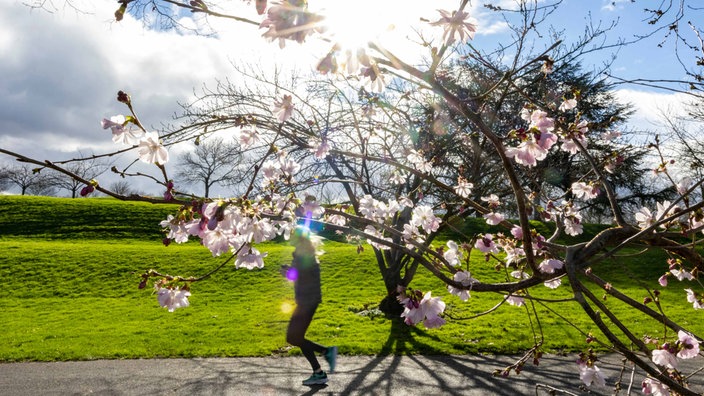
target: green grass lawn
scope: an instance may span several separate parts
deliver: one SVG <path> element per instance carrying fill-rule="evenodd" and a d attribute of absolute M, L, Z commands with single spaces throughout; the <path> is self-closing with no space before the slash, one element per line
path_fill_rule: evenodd
<path fill-rule="evenodd" d="M 261 248 L 269 253 L 264 270 L 237 270 L 230 266 L 192 287 L 191 306 L 171 313 L 161 308 L 151 290 L 138 290 L 139 275 L 150 267 L 169 274 L 200 275 L 218 265 L 225 258 L 215 258 L 196 242 L 180 245 L 162 246 L 159 223 L 173 208 L 103 199 L 66 199 L 0 196 L 0 277 L 3 291 L 0 300 L 0 321 L 3 325 L 0 347 L 0 361 L 212 356 L 257 356 L 300 353 L 285 343 L 285 332 L 293 296 L 293 286 L 278 274 L 279 265 L 290 262 L 292 246 L 272 243 Z M 354 246 L 328 241 L 321 262 L 324 300 L 309 331 L 309 337 L 322 343 L 338 345 L 342 354 L 521 352 L 533 345 L 533 335 L 525 309 L 505 305 L 490 315 L 470 320 L 464 319 L 493 307 L 502 297 L 497 294 L 474 293 L 467 303 L 448 294 L 437 280 L 420 270 L 412 286 L 442 297 L 447 304 L 448 324 L 440 329 L 415 328 L 369 312 L 384 296 L 385 290 L 370 249 L 358 255 Z M 651 287 L 665 268 L 664 257 L 652 254 L 613 260 L 594 269 L 637 300 L 645 296 L 637 282 L 646 280 Z M 573 352 L 585 349 L 584 337 L 556 314 L 538 305 L 547 350 Z M 675 283 L 663 291 L 662 300 L 667 313 L 699 333 L 704 326 L 684 300 L 682 289 L 688 285 Z M 606 304 L 614 304 L 624 321 L 635 327 L 637 334 L 658 335 L 662 327 L 608 299 Z M 586 331 L 598 332 L 574 302 L 553 303 L 549 307 Z M 483 279 L 501 279 L 491 266 L 478 257 L 472 263 L 472 274 Z M 569 298 L 569 288 L 564 286 L 556 293 L 539 286 L 533 295 L 548 298 Z"/>

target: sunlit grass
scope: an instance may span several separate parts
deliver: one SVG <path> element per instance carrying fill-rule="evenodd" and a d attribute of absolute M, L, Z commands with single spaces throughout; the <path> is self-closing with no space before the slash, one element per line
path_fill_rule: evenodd
<path fill-rule="evenodd" d="M 199 244 L 161 246 L 158 221 L 166 216 L 164 208 L 102 200 L 10 199 L 0 196 L 2 235 L 0 239 L 0 278 L 4 287 L 0 301 L 0 321 L 3 325 L 0 361 L 209 356 L 258 356 L 301 353 L 284 342 L 287 321 L 294 303 L 292 285 L 278 274 L 279 265 L 289 263 L 293 248 L 284 243 L 272 243 L 261 248 L 269 253 L 263 270 L 235 270 L 231 264 L 208 280 L 192 286 L 191 306 L 171 313 L 159 307 L 151 290 L 138 290 L 139 275 L 150 267 L 169 274 L 201 275 L 220 264 L 224 258 L 214 258 Z M 516 353 L 531 347 L 541 328 L 547 350 L 570 352 L 585 349 L 584 336 L 568 323 L 572 323 L 589 332 L 599 333 L 574 301 L 549 304 L 552 311 L 537 303 L 540 323 L 528 320 L 527 309 L 504 305 L 488 316 L 466 319 L 494 307 L 504 296 L 492 293 L 473 293 L 468 303 L 448 294 L 440 282 L 421 270 L 411 286 L 441 296 L 447 304 L 448 324 L 440 329 L 413 328 L 375 313 L 374 309 L 386 293 L 370 248 L 358 255 L 354 246 L 328 241 L 321 262 L 324 300 L 311 327 L 309 337 L 324 344 L 337 344 L 343 354 L 414 353 Z M 593 269 L 639 301 L 646 295 L 637 282 L 642 281 L 653 288 L 664 269 L 664 257 L 650 254 L 608 261 Z M 684 299 L 684 283 L 674 283 L 660 295 L 666 312 L 699 333 L 703 326 Z M 662 327 L 607 297 L 606 301 L 638 335 L 660 335 Z M 112 230 L 95 219 L 81 230 L 81 213 L 99 213 L 106 224 L 126 223 L 139 230 L 136 240 L 127 238 L 127 231 L 111 239 Z M 505 275 L 477 257 L 471 262 L 471 271 L 477 278 L 499 280 Z M 537 297 L 556 299 L 571 297 L 566 284 L 555 292 L 539 286 L 532 294 Z M 28 237 L 29 230 L 38 231 L 42 222 L 55 233 Z M 40 222 L 37 214 L 54 213 Z M 70 221 L 58 214 L 70 214 Z M 597 296 L 605 293 L 593 287 Z"/>

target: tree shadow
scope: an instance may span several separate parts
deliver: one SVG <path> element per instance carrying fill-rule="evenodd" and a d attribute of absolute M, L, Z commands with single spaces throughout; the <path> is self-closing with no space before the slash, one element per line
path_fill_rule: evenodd
<path fill-rule="evenodd" d="M 390 395 L 399 394 L 399 389 L 407 389 L 407 394 L 480 395 L 490 394 L 494 395 L 539 394 L 540 379 L 545 379 L 552 389 L 547 389 L 544 394 L 553 394 L 551 390 L 569 389 L 584 395 L 585 389 L 580 388 L 578 370 L 563 372 L 559 369 L 554 370 L 544 367 L 539 370 L 525 370 L 533 372 L 528 375 L 514 375 L 510 378 L 497 377 L 493 374 L 495 370 L 501 370 L 513 363 L 515 358 L 510 356 L 478 355 L 447 355 L 423 342 L 423 340 L 442 341 L 421 328 L 406 325 L 401 319 L 392 319 L 390 333 L 380 352 L 367 363 L 356 370 L 356 375 L 348 382 L 340 394 L 379 395 Z M 422 355 L 411 355 L 408 351 L 420 351 L 431 353 Z M 556 366 L 565 366 L 563 362 Z"/>
<path fill-rule="evenodd" d="M 419 328 L 406 325 L 403 320 L 394 318 L 390 320 L 391 324 L 389 335 L 379 354 L 360 369 L 355 377 L 346 386 L 340 394 L 358 394 L 391 395 L 396 393 L 400 387 L 406 387 L 410 390 L 431 387 L 439 394 L 450 395 L 467 395 L 469 382 L 474 382 L 473 388 L 480 390 L 484 394 L 507 395 L 517 395 L 516 390 L 505 385 L 500 378 L 493 377 L 489 365 L 479 364 L 478 360 L 497 364 L 495 368 L 506 366 L 506 362 L 491 362 L 492 358 L 475 355 L 473 359 L 463 361 L 461 356 L 442 355 L 440 351 L 423 342 L 423 339 L 440 341 L 440 339 Z M 408 351 L 424 351 L 432 354 L 420 356 L 410 355 Z M 384 370 L 377 374 L 380 368 Z"/>

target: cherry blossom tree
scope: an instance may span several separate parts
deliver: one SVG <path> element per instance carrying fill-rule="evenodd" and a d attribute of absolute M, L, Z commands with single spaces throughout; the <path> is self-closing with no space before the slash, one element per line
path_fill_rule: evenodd
<path fill-rule="evenodd" d="M 555 70 L 589 53 L 586 44 L 608 32 L 595 32 L 578 46 L 563 52 L 560 41 L 549 42 L 535 53 L 525 49 L 541 34 L 542 20 L 560 3 L 519 2 L 516 10 L 498 9 L 512 21 L 513 41 L 500 48 L 501 56 L 496 58 L 472 45 L 473 36 L 483 28 L 470 16 L 467 0 L 458 1 L 457 9 L 424 16 L 414 39 L 426 56 L 426 62 L 406 59 L 375 41 L 360 49 L 342 49 L 324 27 L 325 15 L 309 11 L 306 1 L 255 2 L 261 22 L 225 15 L 203 1 L 120 1 L 115 18 L 120 21 L 128 11 L 141 15 L 151 9 L 158 15 L 169 17 L 162 5 L 173 5 L 212 17 L 229 18 L 239 23 L 258 25 L 264 39 L 282 46 L 307 43 L 320 37 L 330 45 L 315 67 L 322 74 L 321 81 L 328 105 L 310 107 L 312 92 L 277 86 L 257 101 L 232 102 L 232 111 L 215 115 L 220 129 L 231 131 L 251 157 L 247 190 L 236 198 L 211 200 L 180 194 L 168 174 L 169 147 L 193 139 L 193 131 L 206 128 L 196 115 L 188 126 L 165 132 L 148 131 L 134 109 L 139 101 L 121 90 L 116 99 L 126 107 L 126 113 L 102 121 L 116 143 L 154 173 L 115 169 L 118 174 L 149 177 L 164 188 L 164 198 L 132 197 L 153 202 L 180 202 L 181 208 L 162 222 L 168 240 L 180 243 L 195 237 L 215 256 L 226 256 L 219 270 L 232 260 L 236 268 L 261 268 L 267 253 L 256 247 L 281 235 L 286 239 L 295 226 L 316 221 L 343 233 L 362 248 L 369 244 L 385 263 L 404 265 L 406 275 L 424 269 L 446 284 L 448 292 L 470 301 L 472 293 L 496 293 L 498 306 L 530 307 L 526 314 L 539 323 L 536 307 L 560 303 L 562 299 L 537 298 L 539 289 L 569 288 L 570 300 L 577 303 L 601 333 L 585 333 L 585 344 L 594 343 L 623 356 L 646 373 L 641 386 L 645 394 L 672 392 L 693 396 L 678 362 L 699 356 L 701 337 L 665 313 L 659 291 L 670 283 L 687 282 L 678 302 L 690 305 L 694 316 L 704 307 L 704 290 L 698 276 L 704 264 L 699 248 L 704 228 L 703 201 L 691 192 L 700 188 L 704 180 L 679 180 L 657 141 L 652 143 L 661 157 L 653 171 L 677 191 L 672 199 L 634 210 L 620 203 L 612 174 L 619 173 L 619 158 L 599 156 L 591 147 L 614 140 L 617 131 L 602 131 L 580 108 L 591 99 L 566 86 L 561 94 L 537 90 L 530 78 L 549 81 Z M 662 265 L 662 277 L 643 284 L 644 299 L 623 293 L 617 280 L 605 279 L 603 262 L 618 266 L 617 255 L 632 246 L 664 252 L 668 258 Z M 448 318 L 441 291 L 417 290 L 401 280 L 393 292 L 405 324 L 439 328 Z M 463 158 L 451 155 L 459 150 L 472 151 L 473 135 L 487 141 L 485 152 L 495 159 L 508 193 L 473 196 L 474 184 L 462 177 Z M 151 269 L 143 274 L 140 288 L 153 283 L 160 305 L 171 310 L 186 306 L 195 283 L 210 276 L 170 276 Z M 523 177 L 554 153 L 586 163 L 563 188 L 539 191 Z M 452 59 L 469 59 L 501 75 L 495 82 L 468 96 L 463 82 L 447 78 Z M 600 194 L 606 196 L 611 224 L 587 242 L 570 243 L 560 237 L 583 234 L 583 205 Z M 494 129 L 495 111 L 487 112 L 484 98 L 495 97 L 494 104 L 511 94 L 525 99 L 513 125 Z M 435 243 L 438 230 L 461 223 L 467 216 L 477 216 L 503 231 L 466 235 L 456 229 L 457 240 Z M 595 352 L 589 348 L 576 359 L 575 372 L 586 386 L 605 384 Z M 307 189 L 320 183 L 321 173 L 325 183 L 338 183 L 348 201 L 322 207 Z M 619 320 L 619 309 L 636 310 L 662 331 L 655 337 L 635 334 L 630 324 Z M 39 161 L 0 148 L 3 153 L 67 174 L 94 189 L 122 199 L 127 198 L 102 187 L 98 180 L 86 180 L 59 163 Z M 439 111 L 425 113 L 436 128 L 416 128 L 413 102 L 439 103 Z M 484 264 L 500 269 L 505 276 L 498 282 L 475 276 L 471 254 L 485 258 Z M 507 375 L 541 356 L 542 339 L 536 335 L 535 344 L 519 361 L 496 374 Z M 542 235 L 529 220 L 533 210 L 556 229 L 552 235 Z"/>

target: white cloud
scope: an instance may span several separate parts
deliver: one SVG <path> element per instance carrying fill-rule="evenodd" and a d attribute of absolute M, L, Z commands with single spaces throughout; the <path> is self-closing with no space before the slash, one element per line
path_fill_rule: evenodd
<path fill-rule="evenodd" d="M 480 35 L 489 35 L 505 33 L 509 31 L 509 24 L 505 21 L 493 21 L 487 26 L 478 29 L 477 34 Z"/>
<path fill-rule="evenodd" d="M 674 93 L 652 92 L 630 89 L 620 89 L 614 92 L 619 101 L 623 103 L 630 103 L 634 106 L 635 112 L 631 117 L 628 122 L 629 127 L 635 130 L 644 132 L 661 130 L 664 127 L 663 118 L 664 113 L 672 117 L 683 117 L 687 115 L 686 106 L 692 99 L 692 97 L 683 93 Z"/>
<path fill-rule="evenodd" d="M 113 149 L 109 131 L 101 130 L 100 119 L 128 111 L 114 99 L 118 90 L 130 92 L 140 117 L 148 128 L 157 128 L 181 110 L 177 103 L 188 102 L 204 83 L 213 87 L 215 79 L 223 79 L 234 73 L 230 62 L 253 61 L 268 70 L 278 63 L 309 70 L 331 45 L 318 39 L 305 45 L 289 44 L 281 51 L 276 43 L 264 43 L 259 29 L 223 19 L 209 18 L 216 36 L 206 37 L 146 29 L 129 15 L 120 23 L 111 22 L 117 5 L 114 0 L 86 1 L 91 14 L 83 14 L 59 10 L 52 14 L 30 10 L 18 0 L 0 7 L 0 131 L 0 147 L 41 159 L 63 159 L 71 156 L 74 150 L 102 152 Z M 640 107 L 632 123 L 640 129 L 653 129 L 657 118 L 653 104 L 672 102 L 674 107 L 684 99 L 666 94 L 655 94 L 622 89 L 618 96 Z M 411 35 L 402 29 L 402 20 L 415 25 L 420 15 L 434 21 L 439 15 L 435 9 L 453 9 L 458 2 L 449 0 L 437 1 L 406 0 L 398 9 L 408 13 L 397 15 L 398 33 L 403 38 Z M 506 33 L 506 25 L 495 13 L 482 9 L 478 2 L 469 12 L 479 20 L 478 36 L 484 35 L 483 40 L 495 44 L 496 40 L 485 35 Z M 232 6 L 235 14 L 255 20 L 262 20 L 247 2 L 234 1 L 223 3 Z M 418 60 L 418 47 L 406 48 L 390 45 L 404 59 Z M 202 21 L 183 17 L 183 25 L 201 27 Z M 442 29 L 421 25 L 441 35 Z M 516 2 L 507 0 L 500 3 L 507 7 Z M 411 13 L 412 7 L 422 7 Z M 358 22 L 363 29 L 364 19 Z"/>
<path fill-rule="evenodd" d="M 608 12 L 612 12 L 623 9 L 625 7 L 621 4 L 631 2 L 631 0 L 602 0 L 602 5 L 601 10 L 604 11 Z"/>
<path fill-rule="evenodd" d="M 126 107 L 116 101 L 117 90 L 125 90 L 132 95 L 138 113 L 145 125 L 158 127 L 161 123 L 170 121 L 173 114 L 179 112 L 178 102 L 186 102 L 192 95 L 193 89 L 231 71 L 228 49 L 215 39 L 197 36 L 186 36 L 171 32 L 145 30 L 140 23 L 128 16 L 120 23 L 109 22 L 116 8 L 114 1 L 103 0 L 93 3 L 90 14 L 58 11 L 54 14 L 30 9 L 19 2 L 0 8 L 0 102 L 0 147 L 39 159 L 59 160 L 74 156 L 77 149 L 83 152 L 101 152 L 113 150 L 109 132 L 100 127 L 100 119 L 128 111 Z"/>

